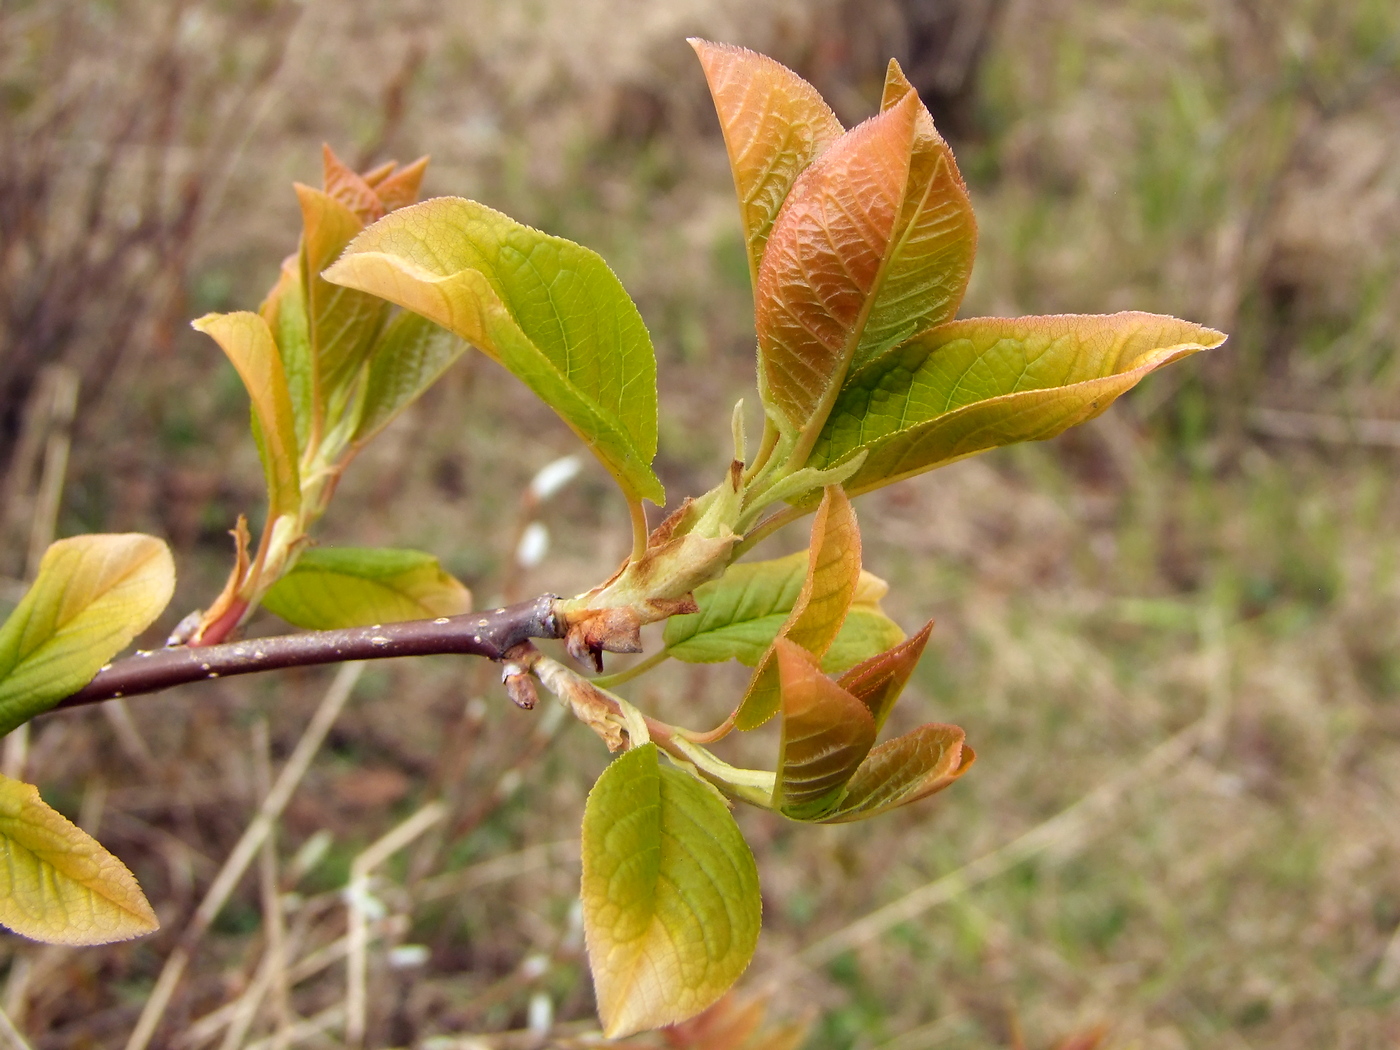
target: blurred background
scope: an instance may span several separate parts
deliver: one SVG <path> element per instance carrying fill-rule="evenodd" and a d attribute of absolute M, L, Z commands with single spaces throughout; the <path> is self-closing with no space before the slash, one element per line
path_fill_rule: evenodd
<path fill-rule="evenodd" d="M 980 757 L 971 775 L 937 798 L 868 823 L 816 829 L 741 809 L 764 886 L 765 930 L 745 987 L 772 996 L 771 1017 L 807 1021 L 810 1050 L 957 1048 L 1390 1048 L 1400 1043 L 1400 202 L 1400 5 L 1378 0 L 0 0 L 0 567 L 9 604 L 54 532 L 147 530 L 171 541 L 182 573 L 178 596 L 149 643 L 219 589 L 238 512 L 261 520 L 262 487 L 241 385 L 214 345 L 186 326 L 203 311 L 255 308 L 300 232 L 292 180 L 318 183 L 323 140 L 356 166 L 432 154 L 425 193 L 466 195 L 601 252 L 639 303 L 660 357 L 660 473 L 673 502 L 711 487 L 728 458 L 730 406 L 746 396 L 754 422 L 752 301 L 723 142 L 687 35 L 743 44 L 772 55 L 815 83 L 848 126 L 875 112 L 887 58 L 898 57 L 957 154 L 980 221 L 980 254 L 962 315 L 1145 310 L 1179 315 L 1231 333 L 1226 347 L 1155 375 L 1101 419 L 1052 442 L 991 453 L 860 499 L 867 567 L 895 584 L 884 606 L 909 631 L 934 616 L 937 628 L 893 729 L 933 720 L 962 724 Z M 366 960 L 369 1045 L 432 1048 L 573 1045 L 595 1024 L 578 934 L 576 836 L 584 796 L 607 756 L 590 732 L 553 712 L 510 707 L 488 666 L 438 657 L 368 667 L 277 823 L 272 844 L 197 941 L 152 1046 L 340 1046 L 348 952 Z M 305 671 L 201 686 L 38 721 L 4 761 L 132 866 L 164 921 L 160 936 L 113 948 L 72 950 L 0 940 L 2 1007 L 35 1048 L 122 1047 L 166 959 L 329 686 L 333 671 Z M 597 583 L 628 550 L 627 510 L 596 463 L 535 513 L 553 541 L 539 565 L 513 561 L 530 477 L 579 446 L 563 425 L 485 357 L 471 354 L 353 466 L 319 534 L 327 542 L 433 551 L 486 602 Z M 636 682 L 631 695 L 672 721 L 712 725 L 743 689 L 742 668 L 676 666 Z M 349 904 L 367 923 L 360 947 L 347 943 L 346 883 L 367 845 L 441 795 L 449 816 L 383 860 Z M 771 766 L 774 737 L 761 731 L 724 752 L 734 762 Z M 805 546 L 805 522 L 769 543 L 768 557 Z"/>

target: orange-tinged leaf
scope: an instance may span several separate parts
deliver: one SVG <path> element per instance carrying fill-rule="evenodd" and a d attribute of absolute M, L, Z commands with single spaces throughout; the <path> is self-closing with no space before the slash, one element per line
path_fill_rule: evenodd
<path fill-rule="evenodd" d="M 865 452 L 865 461 L 843 486 L 854 495 L 994 447 L 1049 438 L 1096 416 L 1153 370 L 1225 341 L 1222 333 L 1168 316 L 1128 312 L 1101 316 L 1068 315 L 1012 318 L 976 318 L 944 324 L 882 355 L 848 379 L 811 453 L 809 466 L 826 468 Z"/>
<path fill-rule="evenodd" d="M 838 684 L 857 698 L 866 706 L 873 718 L 877 732 L 883 725 L 918 662 L 934 625 L 931 619 L 920 632 L 892 648 L 867 660 L 848 671 L 838 679 Z"/>
<path fill-rule="evenodd" d="M 723 132 L 738 197 L 752 281 L 757 288 L 759 267 L 774 220 L 798 176 L 844 132 L 842 126 L 815 88 L 796 74 L 772 59 L 744 48 L 692 38 L 689 42 L 703 66 Z"/>
<path fill-rule="evenodd" d="M 316 399 L 322 412 L 352 380 L 368 354 L 380 330 L 387 311 L 387 303 L 372 294 L 329 283 L 319 275 L 342 254 L 351 240 L 363 230 L 363 223 L 355 211 L 326 193 L 298 184 L 296 190 L 301 208 L 304 226 L 300 279 L 307 290 L 308 324 L 315 370 Z"/>
<path fill-rule="evenodd" d="M 917 108 L 908 184 L 890 250 L 849 368 L 854 372 L 876 356 L 917 334 L 954 318 L 971 275 L 976 245 L 976 224 L 968 194 L 950 148 L 937 131 L 928 110 L 920 103 Z M 895 61 L 891 59 L 881 110 L 894 108 L 916 94 Z"/>
<path fill-rule="evenodd" d="M 283 260 L 277 284 L 271 289 L 258 311 L 268 324 L 282 362 L 293 409 L 298 447 L 304 449 L 312 424 L 314 387 L 309 326 L 301 280 L 299 255 L 292 255 Z"/>
<path fill-rule="evenodd" d="M 780 431 L 793 436 L 821 423 L 842 383 L 861 336 L 903 207 L 919 110 L 918 98 L 912 96 L 843 135 L 798 178 L 773 227 L 759 271 L 756 311 L 761 389 L 766 392 L 766 407 Z"/>
<path fill-rule="evenodd" d="M 777 774 L 773 795 L 773 807 L 796 820 L 816 818 L 837 804 L 844 786 L 873 747 L 877 730 L 869 709 L 852 694 L 821 673 L 811 653 L 787 639 L 779 638 L 773 643 L 781 686 L 782 726 Z"/>
<path fill-rule="evenodd" d="M 361 178 L 371 187 L 375 187 L 393 174 L 398 165 L 396 161 L 389 160 L 361 174 Z"/>
<path fill-rule="evenodd" d="M 362 177 L 340 161 L 328 145 L 323 143 L 323 190 L 327 195 L 353 212 L 363 227 L 385 215 L 386 208 L 378 193 Z"/>
<path fill-rule="evenodd" d="M 131 872 L 120 861 L 78 827 L 44 803 L 35 787 L 0 775 L 0 923 L 23 936 L 47 943 L 70 945 L 96 945 L 129 939 L 156 931 L 160 924 Z"/>
<path fill-rule="evenodd" d="M 965 731 L 955 726 L 928 723 L 909 733 L 874 748 L 846 785 L 846 794 L 835 808 L 817 819 L 823 823 L 839 823 L 865 819 L 926 797 L 947 787 L 963 775 L 975 760 L 975 754 L 965 743 Z"/>
<path fill-rule="evenodd" d="M 267 322 L 259 314 L 241 311 L 228 314 L 208 314 L 192 322 L 192 326 L 215 340 L 235 367 L 250 397 L 255 425 L 254 432 L 263 462 L 270 506 L 270 520 L 284 514 L 295 513 L 300 505 L 300 491 L 297 444 L 293 408 L 282 362 Z"/>
<path fill-rule="evenodd" d="M 861 554 L 860 534 L 854 511 L 840 486 L 828 486 L 814 518 L 806 579 L 789 615 L 775 639 L 788 638 L 820 659 L 839 633 L 860 580 Z M 745 731 L 762 724 L 775 714 L 781 704 L 778 671 L 771 646 L 760 661 L 734 717 L 736 727 Z"/>
<path fill-rule="evenodd" d="M 424 156 L 372 185 L 386 213 L 416 202 L 423 177 L 429 162 L 429 157 Z"/>

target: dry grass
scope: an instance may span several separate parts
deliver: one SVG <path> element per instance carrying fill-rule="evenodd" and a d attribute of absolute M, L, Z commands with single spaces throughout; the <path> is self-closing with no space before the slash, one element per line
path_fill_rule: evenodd
<path fill-rule="evenodd" d="M 729 406 L 752 386 L 749 299 L 723 154 L 684 35 L 698 32 L 768 50 L 814 78 L 849 121 L 870 111 L 886 55 L 919 58 L 971 185 L 983 233 L 969 314 L 1139 308 L 1178 313 L 1231 331 L 1226 349 L 1155 379 L 1104 420 L 1053 443 L 982 457 L 861 500 L 868 566 L 896 583 L 886 607 L 907 627 L 936 616 L 935 638 L 897 720 L 961 723 L 980 754 L 977 769 L 938 801 L 862 825 L 813 829 L 742 811 L 764 882 L 767 924 L 751 980 L 778 976 L 778 1012 L 817 1011 L 811 1048 L 1004 1048 L 1021 1032 L 1034 1050 L 1105 1023 L 1110 1047 L 1392 1048 L 1400 1039 L 1400 551 L 1394 454 L 1347 420 L 1397 420 L 1397 279 L 1400 263 L 1400 15 L 1384 0 L 1015 0 L 966 4 L 948 25 L 891 2 L 331 3 L 287 7 L 287 57 L 263 83 L 185 269 L 188 313 L 255 303 L 296 229 L 290 178 L 313 179 L 321 139 L 360 159 L 433 152 L 429 191 L 467 194 L 601 250 L 639 301 L 661 356 L 663 478 L 674 497 L 706 488 L 724 458 Z M 486 668 L 440 659 L 368 668 L 242 881 L 197 944 L 151 1045 L 339 1045 L 362 972 L 368 1046 L 436 1046 L 432 1038 L 523 1029 L 546 998 L 557 1021 L 586 1023 L 592 1004 L 579 953 L 573 841 L 586 788 L 606 760 L 594 738 L 552 712 L 509 709 Z M 304 730 L 330 678 L 309 673 L 250 683 L 218 683 L 133 703 L 127 728 L 94 712 L 39 722 L 28 765 L 46 793 L 134 866 L 167 929 L 149 942 L 78 952 L 11 943 L 3 1007 L 36 1047 L 123 1046 L 163 966 Z M 543 511 L 555 545 L 541 567 L 509 580 L 519 494 L 535 469 L 576 447 L 567 431 L 480 356 L 459 368 L 350 473 L 323 532 L 329 540 L 435 551 L 487 601 L 508 587 L 569 591 L 593 582 L 626 552 L 625 510 L 592 468 Z M 183 335 L 151 359 L 121 421 L 80 426 L 60 531 L 141 528 L 170 536 L 184 554 L 178 615 L 217 587 L 233 514 L 258 505 L 259 481 L 241 393 L 210 347 Z M 667 717 L 707 724 L 741 686 L 732 669 L 669 667 L 634 688 Z M 185 57 L 218 53 L 232 82 L 260 60 L 236 5 L 187 4 L 178 40 Z M 416 837 L 372 868 L 356 857 L 417 814 Z M 849 925 L 912 893 L 900 924 Z M 1261 408 L 1310 414 L 1285 439 Z M 771 740 L 736 745 L 747 761 L 770 762 Z M 529 1045 L 528 1031 L 483 1045 Z M 258 771 L 264 730 L 273 772 Z"/>

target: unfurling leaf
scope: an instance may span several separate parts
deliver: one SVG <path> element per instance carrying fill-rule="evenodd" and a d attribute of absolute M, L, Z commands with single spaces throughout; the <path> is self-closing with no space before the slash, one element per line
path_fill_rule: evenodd
<path fill-rule="evenodd" d="M 1049 438 L 1094 417 L 1152 371 L 1191 354 L 1220 345 L 1226 336 L 1216 331 L 1170 317 L 1141 313 L 1108 315 L 970 319 L 945 324 L 881 355 L 847 380 L 812 451 L 808 464 L 825 468 L 866 450 L 868 458 L 844 486 L 852 496 L 996 446 Z"/>
<path fill-rule="evenodd" d="M 228 314 L 207 314 L 193 322 L 192 326 L 215 340 L 235 367 L 250 397 L 254 424 L 253 431 L 263 465 L 269 500 L 269 520 L 298 511 L 301 498 L 295 418 L 287 380 L 282 361 L 267 322 L 258 314 L 242 311 Z"/>
<path fill-rule="evenodd" d="M 837 806 L 816 819 L 823 823 L 839 823 L 865 819 L 924 798 L 948 786 L 963 775 L 975 760 L 975 754 L 966 744 L 964 731 L 956 726 L 929 724 L 874 748 L 846 785 L 846 793 Z"/>
<path fill-rule="evenodd" d="M 299 256 L 293 255 L 283 261 L 277 283 L 270 291 L 258 311 L 268 325 L 281 360 L 294 415 L 297 448 L 305 448 L 312 425 L 315 387 L 310 334 L 300 275 Z"/>
<path fill-rule="evenodd" d="M 371 351 L 365 388 L 364 402 L 354 439 L 357 444 L 364 444 L 430 387 L 468 347 L 463 340 L 418 314 L 403 312 L 388 325 Z"/>
<path fill-rule="evenodd" d="M 907 683 L 922 653 L 933 627 L 933 621 L 929 621 L 918 634 L 852 667 L 838 680 L 838 684 L 858 698 L 869 710 L 874 720 L 877 732 L 882 728 L 889 713 Z"/>
<path fill-rule="evenodd" d="M 44 553 L 35 582 L 0 629 L 0 735 L 7 733 L 86 684 L 114 656 L 155 619 L 172 598 L 175 576 L 173 560 L 163 541 L 140 534 L 98 534 L 73 537 L 56 542 Z"/>
<path fill-rule="evenodd" d="M 263 598 L 263 606 L 297 627 L 320 630 L 457 615 L 470 611 L 471 592 L 444 570 L 434 556 L 413 550 L 346 548 L 314 548 L 303 553 L 291 571 L 280 579 Z"/>
<path fill-rule="evenodd" d="M 737 192 L 752 280 L 756 288 L 761 259 L 774 221 L 794 182 L 813 160 L 844 132 L 840 123 L 815 88 L 775 60 L 740 47 L 692 38 L 689 42 L 701 61 L 721 124 Z"/>
<path fill-rule="evenodd" d="M 606 769 L 589 794 L 583 821 L 581 894 L 586 939 L 600 1016 L 609 1039 L 688 1019 L 715 1002 L 746 968 L 756 945 L 761 915 L 758 879 L 752 855 L 726 807 L 712 788 L 686 773 L 659 765 L 656 745 L 647 744 L 621 755 Z"/>
<path fill-rule="evenodd" d="M 132 874 L 120 861 L 74 824 L 45 804 L 35 787 L 0 775 L 0 849 L 5 863 L 0 863 L 0 924 L 26 937 L 51 944 L 93 945 L 125 940 L 156 931 L 160 924 Z"/>
<path fill-rule="evenodd" d="M 483 205 L 459 198 L 438 198 L 391 213 L 355 239 L 343 257 L 324 276 L 339 285 L 379 295 L 432 320 L 477 346 L 523 380 L 592 448 L 630 496 L 664 504 L 664 493 L 650 466 L 656 447 L 657 424 L 655 358 L 642 318 L 614 274 L 597 254 L 572 242 L 531 229 Z"/>
<path fill-rule="evenodd" d="M 869 708 L 852 694 L 822 674 L 810 652 L 781 637 L 773 645 L 780 678 L 782 706 L 782 731 L 772 806 L 793 819 L 803 820 L 817 818 L 838 804 L 845 785 L 874 745 L 877 730 Z"/>
<path fill-rule="evenodd" d="M 295 187 L 301 207 L 304 231 L 300 260 L 300 279 L 305 290 L 315 377 L 317 410 L 334 420 L 346 402 L 349 386 L 369 353 L 387 314 L 387 306 L 381 297 L 333 284 L 321 277 L 322 271 L 333 263 L 365 226 L 357 212 L 327 193 L 297 183 Z"/>
<path fill-rule="evenodd" d="M 721 579 L 707 583 L 694 591 L 699 613 L 671 617 L 666 622 L 663 640 L 669 655 L 689 663 L 711 663 L 735 659 L 751 668 L 759 662 L 789 616 L 802 588 L 810 561 L 807 550 L 780 558 L 732 565 Z M 889 588 L 884 581 L 862 569 L 845 621 L 821 663 L 825 673 L 839 673 L 900 642 L 904 636 L 899 627 L 883 613 L 878 603 Z"/>
<path fill-rule="evenodd" d="M 798 178 L 774 225 L 760 266 L 756 308 L 761 383 L 770 417 L 783 433 L 795 435 L 821 423 L 841 385 L 860 339 L 902 209 L 918 115 L 918 99 L 912 97 L 847 132 Z"/>

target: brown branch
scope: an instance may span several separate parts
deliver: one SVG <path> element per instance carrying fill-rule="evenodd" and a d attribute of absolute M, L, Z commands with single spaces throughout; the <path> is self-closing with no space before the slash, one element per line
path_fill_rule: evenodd
<path fill-rule="evenodd" d="M 55 708 L 69 708 L 137 694 L 149 693 L 191 682 L 292 667 L 395 657 L 446 654 L 476 655 L 499 661 L 512 649 L 531 638 L 563 638 L 567 626 L 554 612 L 556 596 L 548 595 L 504 608 L 449 617 L 326 631 L 313 631 L 226 643 L 200 648 L 173 647 L 136 654 L 108 665 L 84 688 L 60 701 Z"/>

